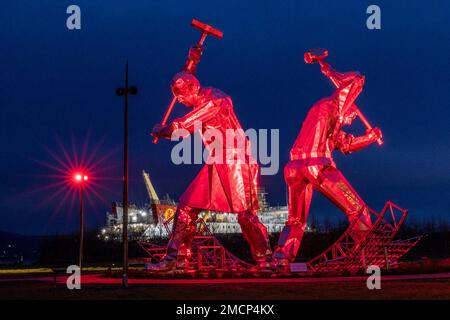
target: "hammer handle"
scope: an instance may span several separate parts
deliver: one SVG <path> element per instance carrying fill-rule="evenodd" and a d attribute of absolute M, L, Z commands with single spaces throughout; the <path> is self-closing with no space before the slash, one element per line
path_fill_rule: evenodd
<path fill-rule="evenodd" d="M 161 125 L 164 126 L 167 124 L 167 121 L 175 105 L 177 98 L 174 96 L 171 101 L 165 114 L 162 122 Z M 159 138 L 157 137 L 156 136 L 153 140 L 154 145 L 155 144 L 158 142 Z"/>
<path fill-rule="evenodd" d="M 204 42 L 208 34 L 205 31 L 201 36 L 197 44 L 197 46 L 199 46 L 203 45 Z M 192 67 L 193 61 L 191 60 L 189 60 L 187 68 L 188 70 Z"/>
<path fill-rule="evenodd" d="M 169 117 L 176 103 L 177 99 L 175 96 L 174 96 L 171 101 L 164 116 L 163 120 L 161 124 L 163 126 L 165 126 L 167 123 Z M 203 45 L 204 42 L 208 34 L 205 32 L 203 32 L 197 44 L 199 46 Z M 192 60 L 189 60 L 187 67 L 188 71 L 192 66 L 193 62 Z M 154 145 L 155 144 L 158 142 L 159 138 L 157 137 L 156 136 L 153 140 Z"/>
<path fill-rule="evenodd" d="M 369 123 L 367 119 L 362 113 L 356 105 L 354 106 L 356 107 L 358 116 L 363 124 L 364 124 L 367 129 L 372 129 L 372 127 L 370 123 Z M 383 143 L 382 137 L 377 140 L 378 145 L 382 145 Z"/>

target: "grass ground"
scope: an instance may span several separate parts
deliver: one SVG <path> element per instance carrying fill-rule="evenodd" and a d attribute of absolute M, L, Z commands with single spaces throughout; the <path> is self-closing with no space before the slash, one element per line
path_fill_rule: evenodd
<path fill-rule="evenodd" d="M 23 281 L 8 281 L 4 279 L 0 286 L 0 300 L 19 299 L 35 299 L 50 300 L 57 299 L 61 300 L 126 299 L 151 300 L 155 299 L 166 300 L 195 300 L 199 299 L 228 300 L 262 300 L 267 299 L 282 300 L 351 299 L 450 299 L 450 279 L 434 280 L 382 281 L 380 290 L 368 290 L 365 281 L 309 283 L 266 283 L 194 284 L 167 284 L 133 285 L 126 289 L 121 288 L 120 285 L 105 285 L 101 284 L 83 285 L 82 290 L 69 290 L 62 284 L 55 285 L 51 282 Z"/>
<path fill-rule="evenodd" d="M 290 300 L 305 299 L 309 300 L 324 299 L 445 299 L 450 300 L 450 279 L 435 280 L 431 279 L 393 281 L 389 280 L 382 281 L 381 290 L 368 290 L 365 281 L 337 281 L 306 283 L 295 282 L 273 283 L 235 283 L 183 284 L 145 284 L 133 285 L 127 289 L 123 289 L 117 284 L 84 284 L 81 290 L 68 290 L 63 283 L 56 285 L 52 282 L 53 273 L 52 269 L 44 268 L 34 269 L 0 269 L 0 300 L 17 299 L 65 299 L 74 300 L 83 299 L 156 299 L 167 300 L 212 299 L 216 300 L 243 299 L 248 300 L 271 299 Z M 450 268 L 450 258 L 434 260 L 423 260 L 412 262 L 403 262 L 397 270 L 393 271 L 390 275 L 403 274 L 417 274 L 443 272 L 448 272 Z M 109 270 L 108 274 L 120 273 L 118 268 L 111 269 L 103 267 L 91 267 L 84 270 L 87 272 L 102 273 Z M 134 274 L 134 278 L 143 278 L 138 276 L 140 268 L 130 268 L 130 274 Z M 46 282 L 34 280 L 46 276 L 50 279 Z"/>

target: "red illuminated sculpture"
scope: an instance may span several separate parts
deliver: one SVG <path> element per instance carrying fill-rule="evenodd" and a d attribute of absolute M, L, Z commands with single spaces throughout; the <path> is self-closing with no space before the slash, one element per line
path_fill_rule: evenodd
<path fill-rule="evenodd" d="M 372 225 L 368 209 L 365 203 L 337 168 L 332 157 L 332 152 L 337 149 L 346 154 L 360 150 L 375 142 L 382 143 L 380 129 L 371 127 L 354 103 L 364 86 L 364 77 L 357 72 L 341 73 L 333 69 L 326 62 L 322 61 L 329 53 L 325 50 L 315 50 L 305 54 L 305 62 L 310 63 L 316 62 L 320 64 L 322 73 L 331 80 L 337 89 L 331 96 L 320 100 L 311 108 L 304 121 L 300 132 L 290 152 L 290 160 L 284 168 L 284 174 L 289 193 L 289 213 L 288 220 L 280 236 L 277 249 L 274 254 L 280 269 L 287 269 L 290 261 L 294 260 L 297 254 L 306 225 L 313 190 L 319 191 L 346 214 L 352 227 L 350 233 L 352 238 L 357 242 L 362 240 Z M 360 117 L 368 129 L 365 135 L 356 137 L 343 131 L 343 126 L 350 125 L 356 116 Z"/>
<path fill-rule="evenodd" d="M 212 140 L 208 135 L 208 130 L 212 129 L 222 133 L 214 138 L 222 137 L 222 162 L 207 163 L 180 198 L 174 220 L 172 236 L 169 242 L 166 255 L 160 263 L 146 266 L 148 270 L 157 271 L 167 271 L 177 269 L 185 269 L 190 257 L 192 243 L 196 230 L 196 222 L 198 214 L 202 211 L 207 210 L 236 213 L 244 236 L 249 243 L 258 268 L 264 269 L 271 267 L 272 253 L 268 243 L 266 227 L 259 221 L 257 214 L 258 207 L 257 185 L 259 166 L 250 154 L 251 147 L 234 112 L 231 98 L 220 90 L 213 88 L 202 88 L 194 74 L 203 49 L 202 45 L 196 45 L 190 49 L 188 61 L 183 71 L 174 76 L 171 84 L 172 92 L 179 102 L 194 109 L 183 117 L 173 120 L 170 125 L 155 125 L 152 134 L 155 138 L 170 138 L 173 132 L 178 129 L 183 129 L 192 134 L 199 127 L 205 147 L 217 157 L 217 149 L 211 148 Z M 232 130 L 241 137 L 233 137 L 233 143 L 228 142 L 227 130 Z M 235 160 L 238 154 L 243 155 L 240 161 L 228 161 Z M 242 148 L 235 141 L 244 141 Z M 214 140 L 216 146 L 218 141 Z"/>

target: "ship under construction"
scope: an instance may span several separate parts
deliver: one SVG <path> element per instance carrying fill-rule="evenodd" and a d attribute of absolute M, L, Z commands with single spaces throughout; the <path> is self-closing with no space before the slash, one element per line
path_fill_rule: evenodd
<path fill-rule="evenodd" d="M 170 234 L 173 215 L 175 214 L 177 203 L 167 195 L 164 198 L 160 199 L 157 194 L 148 173 L 143 170 L 142 175 L 149 197 L 149 204 L 143 205 L 129 204 L 128 210 L 129 222 L 129 236 L 131 240 L 136 240 L 143 241 L 155 239 L 167 238 Z M 286 221 L 288 212 L 286 206 L 278 207 L 270 207 L 266 199 L 266 192 L 261 187 L 258 191 L 259 205 L 260 203 L 259 217 L 262 223 L 266 226 L 269 233 L 276 233 L 281 231 Z M 241 233 L 240 225 L 238 224 L 236 214 L 224 212 L 204 211 L 200 213 L 199 218 L 203 220 L 210 231 L 214 234 L 228 234 Z M 122 232 L 123 206 L 118 202 L 113 202 L 111 212 L 107 212 L 106 217 L 106 224 L 98 236 L 105 240 L 121 240 Z"/>

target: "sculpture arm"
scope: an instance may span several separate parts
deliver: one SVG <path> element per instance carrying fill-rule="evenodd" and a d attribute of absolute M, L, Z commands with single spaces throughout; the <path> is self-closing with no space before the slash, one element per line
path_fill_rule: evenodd
<path fill-rule="evenodd" d="M 201 45 L 192 45 L 190 49 L 188 54 L 188 58 L 183 68 L 183 71 L 191 74 L 195 74 L 196 70 L 196 68 L 199 62 L 204 49 L 205 48 Z"/>
<path fill-rule="evenodd" d="M 198 108 L 198 109 L 191 112 L 180 118 L 176 119 L 172 122 L 172 132 L 177 129 L 186 129 L 189 133 L 193 133 L 196 128 L 195 125 L 197 123 L 201 124 L 201 127 L 203 127 L 215 117 L 220 110 L 221 106 L 213 103 L 208 103 L 206 106 Z"/>
<path fill-rule="evenodd" d="M 184 137 L 187 136 L 186 131 L 190 134 L 197 128 L 194 124 L 199 123 L 200 127 L 202 127 L 212 119 L 216 115 L 220 108 L 220 106 L 213 106 L 207 106 L 191 112 L 187 114 L 183 117 L 173 120 L 171 124 L 164 126 L 158 124 L 154 127 L 152 132 L 152 136 L 160 138 L 171 139 L 174 132 L 178 130 L 184 129 L 184 132 L 179 132 L 178 136 Z"/>
<path fill-rule="evenodd" d="M 327 62 L 321 61 L 320 64 L 321 68 L 321 72 L 328 78 L 329 78 L 334 85 L 338 88 L 340 87 L 342 83 L 353 80 L 354 79 L 359 76 L 361 76 L 359 72 L 355 71 L 345 72 L 340 72 L 332 68 Z"/>
<path fill-rule="evenodd" d="M 368 129 L 365 135 L 361 136 L 355 137 L 342 131 L 339 134 L 337 147 L 345 154 L 348 154 L 362 149 L 377 141 L 381 136 L 381 130 L 378 128 L 373 128 L 369 130 Z"/>

